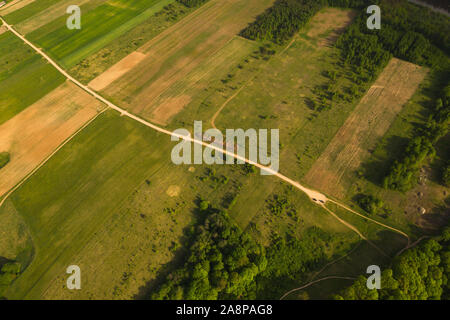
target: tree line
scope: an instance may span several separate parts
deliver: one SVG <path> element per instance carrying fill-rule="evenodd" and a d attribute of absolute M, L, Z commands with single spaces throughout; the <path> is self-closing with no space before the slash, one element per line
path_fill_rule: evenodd
<path fill-rule="evenodd" d="M 176 1 L 182 4 L 183 4 L 188 7 L 196 7 L 200 6 L 210 0 L 178 0 Z"/>
<path fill-rule="evenodd" d="M 361 276 L 349 287 L 334 295 L 334 299 L 343 300 L 446 300 L 450 299 L 450 284 L 449 280 L 450 272 L 450 229 L 448 226 L 441 236 L 428 240 L 413 248 L 407 250 L 399 256 L 394 259 L 390 267 L 382 271 L 381 278 L 381 289 L 368 289 L 366 283 L 366 278 Z"/>
<path fill-rule="evenodd" d="M 327 4 L 327 0 L 277 0 L 272 7 L 268 9 L 262 14 L 258 16 L 254 22 L 241 31 L 240 35 L 251 40 L 266 40 L 281 44 L 290 38 L 302 27 L 306 25 L 310 18 Z"/>
<path fill-rule="evenodd" d="M 436 154 L 434 146 L 438 140 L 447 134 L 450 117 L 450 82 L 442 91 L 441 96 L 434 103 L 429 116 L 424 126 L 417 129 L 416 135 L 408 144 L 401 160 L 396 160 L 383 180 L 383 187 L 401 191 L 406 191 L 414 186 L 416 173 L 427 159 L 432 159 Z"/>

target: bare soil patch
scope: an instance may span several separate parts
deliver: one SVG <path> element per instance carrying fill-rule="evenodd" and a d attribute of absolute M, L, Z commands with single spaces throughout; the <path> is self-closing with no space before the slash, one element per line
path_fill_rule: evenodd
<path fill-rule="evenodd" d="M 325 150 L 304 178 L 307 183 L 328 194 L 341 198 L 345 193 L 346 185 L 343 176 L 357 170 L 362 160 L 367 158 L 371 149 L 375 147 L 377 140 L 382 137 L 404 105 L 412 96 L 426 75 L 427 70 L 416 65 L 393 58 L 374 84 L 363 98 L 344 124 L 339 130 Z"/>

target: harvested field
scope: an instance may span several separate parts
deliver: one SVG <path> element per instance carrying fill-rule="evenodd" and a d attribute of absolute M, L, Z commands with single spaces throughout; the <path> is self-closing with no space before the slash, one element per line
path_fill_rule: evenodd
<path fill-rule="evenodd" d="M 352 113 L 305 177 L 305 181 L 312 186 L 335 197 L 342 197 L 348 187 L 343 178 L 346 174 L 350 174 L 357 170 L 362 160 L 367 158 L 371 150 L 388 129 L 404 105 L 412 96 L 426 75 L 427 70 L 416 65 L 393 58 L 388 65 Z"/>
<path fill-rule="evenodd" d="M 6 15 L 11 13 L 22 8 L 35 1 L 36 0 L 16 0 L 9 3 L 2 8 L 1 7 L 0 12 L 2 15 Z"/>
<path fill-rule="evenodd" d="M 134 68 L 106 88 L 103 93 L 117 101 L 123 106 L 133 112 L 157 122 L 163 123 L 165 119 L 158 119 L 157 115 L 162 111 L 157 108 L 167 101 L 157 101 L 166 91 L 181 84 L 196 68 L 200 68 L 229 44 L 238 32 L 269 6 L 274 0 L 251 0 L 247 1 L 237 0 L 224 1 L 212 0 L 181 21 L 141 47 L 138 51 L 148 56 Z M 181 87 L 179 92 L 175 93 L 175 97 L 180 94 L 193 83 Z M 233 61 L 223 61 L 226 67 Z M 166 99 L 174 99 L 173 94 Z M 154 110 L 158 110 L 155 115 Z"/>
<path fill-rule="evenodd" d="M 0 196 L 4 194 L 18 183 L 52 153 L 55 149 L 102 109 L 102 104 L 70 82 L 66 82 L 11 119 L 0 126 L 0 150 L 7 150 L 11 156 L 11 160 L 5 167 L 0 170 Z"/>
<path fill-rule="evenodd" d="M 136 66 L 142 61 L 143 61 L 146 56 L 145 54 L 138 52 L 134 52 L 127 56 L 119 62 L 103 73 L 101 75 L 90 82 L 89 85 L 92 89 L 99 91 L 104 89 L 114 81 L 132 69 Z"/>

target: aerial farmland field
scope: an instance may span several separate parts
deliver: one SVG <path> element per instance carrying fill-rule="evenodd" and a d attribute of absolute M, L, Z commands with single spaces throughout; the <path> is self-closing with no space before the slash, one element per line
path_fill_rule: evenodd
<path fill-rule="evenodd" d="M 10 0 L 0 3 L 0 300 L 179 300 L 182 306 L 156 305 L 180 316 L 213 317 L 212 300 L 268 300 L 258 308 L 277 318 L 290 308 L 299 309 L 298 301 L 290 305 L 283 300 L 449 300 L 450 206 L 450 64 L 449 15 L 440 1 L 402 1 L 328 0 Z M 194 308 L 192 300 L 201 300 L 205 307 Z"/>

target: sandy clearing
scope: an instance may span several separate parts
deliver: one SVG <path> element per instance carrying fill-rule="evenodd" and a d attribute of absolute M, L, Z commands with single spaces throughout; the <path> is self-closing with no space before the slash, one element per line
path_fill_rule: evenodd
<path fill-rule="evenodd" d="M 377 142 L 386 132 L 404 105 L 412 96 L 426 75 L 428 69 L 394 58 L 383 71 L 375 83 L 369 90 L 344 124 L 339 130 L 325 150 L 305 177 L 305 181 L 310 185 L 336 197 L 341 197 L 345 195 L 346 185 L 343 176 L 357 170 L 362 160 L 370 156 L 369 150 L 375 146 Z"/>
<path fill-rule="evenodd" d="M 4 16 L 15 11 L 20 9 L 35 1 L 36 0 L 17 0 L 7 4 L 7 5 L 0 9 L 0 14 Z"/>
<path fill-rule="evenodd" d="M 162 123 L 162 118 L 152 118 L 156 115 L 161 115 L 164 111 L 162 106 L 167 104 L 173 106 L 170 100 L 183 93 L 183 89 L 175 94 L 160 100 L 161 95 L 187 78 L 190 73 L 198 67 L 202 66 L 229 43 L 233 40 L 236 34 L 257 16 L 270 6 L 273 0 L 212 0 L 194 12 L 141 47 L 138 51 L 148 56 L 135 67 L 104 89 L 105 94 L 114 98 L 131 111 L 158 123 Z M 171 117 L 163 117 L 167 120 Z"/>
<path fill-rule="evenodd" d="M 0 26 L 0 35 L 6 32 L 7 31 L 9 30 L 4 26 Z"/>
<path fill-rule="evenodd" d="M 15 26 L 18 31 L 23 34 L 27 34 L 64 15 L 66 15 L 66 10 L 68 6 L 74 4 L 74 0 L 63 0 L 53 5 L 39 13 L 21 22 Z M 76 4 L 79 6 L 81 6 L 91 0 L 78 0 Z"/>
<path fill-rule="evenodd" d="M 310 23 L 311 27 L 307 34 L 307 36 L 315 39 L 328 32 L 330 33 L 326 37 L 322 38 L 318 41 L 318 46 L 330 46 L 334 44 L 338 37 L 347 27 L 352 21 L 356 15 L 356 11 L 350 10 L 352 11 L 335 8 L 328 8 L 321 11 L 314 16 Z"/>
<path fill-rule="evenodd" d="M 4 194 L 24 178 L 47 157 L 62 143 L 94 116 L 103 108 L 101 103 L 72 83 L 66 82 L 8 121 L 0 126 L 0 150 L 7 151 L 11 154 L 11 160 L 4 168 L 0 169 L 0 196 Z"/>
<path fill-rule="evenodd" d="M 101 91 L 116 80 L 135 67 L 146 58 L 147 55 L 137 51 L 135 51 L 129 55 L 124 58 L 116 64 L 111 67 L 103 73 L 91 81 L 88 86 L 97 91 Z"/>
<path fill-rule="evenodd" d="M 171 197 L 176 197 L 180 194 L 181 188 L 179 186 L 175 185 L 172 185 L 167 189 L 166 194 Z"/>

